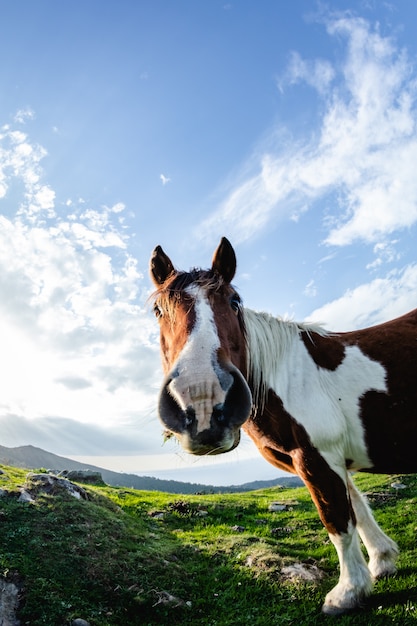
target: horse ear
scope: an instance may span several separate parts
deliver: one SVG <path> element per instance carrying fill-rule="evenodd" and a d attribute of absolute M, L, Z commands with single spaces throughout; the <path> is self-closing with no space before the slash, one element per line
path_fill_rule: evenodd
<path fill-rule="evenodd" d="M 154 250 L 151 257 L 150 264 L 150 274 L 152 279 L 154 283 L 157 287 L 161 286 L 166 280 L 175 270 L 173 265 L 171 261 L 167 255 L 166 255 L 161 246 L 158 245 Z"/>
<path fill-rule="evenodd" d="M 212 270 L 222 276 L 226 283 L 230 283 L 235 275 L 236 269 L 236 256 L 233 247 L 226 237 L 222 237 L 221 241 L 213 256 L 212 263 Z"/>

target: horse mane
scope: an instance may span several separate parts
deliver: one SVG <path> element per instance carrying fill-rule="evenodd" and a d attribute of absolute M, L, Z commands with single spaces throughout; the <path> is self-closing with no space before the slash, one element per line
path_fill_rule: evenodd
<path fill-rule="evenodd" d="M 247 345 L 248 377 L 253 396 L 253 401 L 256 412 L 261 411 L 265 404 L 268 391 L 268 380 L 277 380 L 279 370 L 284 359 L 296 339 L 305 331 L 313 342 L 312 332 L 325 337 L 331 334 L 318 324 L 312 323 L 301 323 L 295 322 L 263 312 L 258 312 L 244 308 L 244 320 Z"/>

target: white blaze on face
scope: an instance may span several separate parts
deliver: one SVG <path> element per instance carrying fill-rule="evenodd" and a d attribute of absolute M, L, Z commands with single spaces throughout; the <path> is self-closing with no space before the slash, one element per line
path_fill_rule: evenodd
<path fill-rule="evenodd" d="M 171 370 L 178 374 L 170 383 L 168 389 L 179 405 L 184 411 L 189 407 L 193 408 L 195 412 L 198 433 L 210 428 L 210 423 L 213 410 L 215 406 L 224 402 L 227 390 L 222 388 L 215 367 L 217 360 L 217 353 L 220 343 L 211 307 L 203 291 L 195 287 L 191 287 L 186 291 L 195 298 L 195 325 L 181 353 Z M 230 386 L 233 380 L 231 375 L 224 372 L 221 379 L 225 382 L 230 375 Z"/>

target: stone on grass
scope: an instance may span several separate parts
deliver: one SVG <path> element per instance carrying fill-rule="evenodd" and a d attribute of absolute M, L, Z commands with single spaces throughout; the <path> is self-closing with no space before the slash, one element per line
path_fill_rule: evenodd
<path fill-rule="evenodd" d="M 89 499 L 86 491 L 81 487 L 64 478 L 60 478 L 51 474 L 37 473 L 29 473 L 26 477 L 26 482 L 23 488 L 22 494 L 23 496 L 23 492 L 27 493 L 34 499 L 41 493 L 54 496 L 60 494 L 67 493 L 76 498 L 87 500 Z"/>
<path fill-rule="evenodd" d="M 20 622 L 17 618 L 17 612 L 19 604 L 19 589 L 13 582 L 9 582 L 1 578 L 0 579 L 0 625 L 9 626 L 20 626 Z"/>

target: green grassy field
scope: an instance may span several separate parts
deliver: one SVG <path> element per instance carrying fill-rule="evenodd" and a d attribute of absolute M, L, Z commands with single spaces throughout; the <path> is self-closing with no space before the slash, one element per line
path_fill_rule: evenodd
<path fill-rule="evenodd" d="M 374 593 L 361 610 L 339 618 L 324 617 L 320 610 L 325 595 L 338 579 L 337 557 L 320 522 L 306 489 L 271 489 L 239 494 L 182 496 L 101 486 L 86 487 L 90 500 L 78 500 L 69 495 L 39 496 L 34 504 L 17 501 L 16 489 L 25 482 L 25 470 L 0 466 L 4 473 L 0 475 L 0 487 L 10 493 L 0 499 L 0 575 L 21 585 L 21 623 L 36 626 L 66 626 L 77 616 L 88 620 L 92 626 L 181 625 L 222 626 L 301 625 L 330 624 L 351 625 L 417 624 L 417 589 L 416 528 L 417 476 L 401 477 L 406 489 L 396 490 L 389 485 L 399 477 L 358 475 L 354 478 L 361 490 L 367 493 L 378 522 L 400 546 L 399 572 L 394 578 L 376 582 Z M 290 579 L 282 574 L 283 567 L 300 562 L 311 569 L 315 566 L 324 573 L 322 580 L 308 583 Z M 270 513 L 268 506 L 274 500 L 286 505 L 285 510 Z"/>

